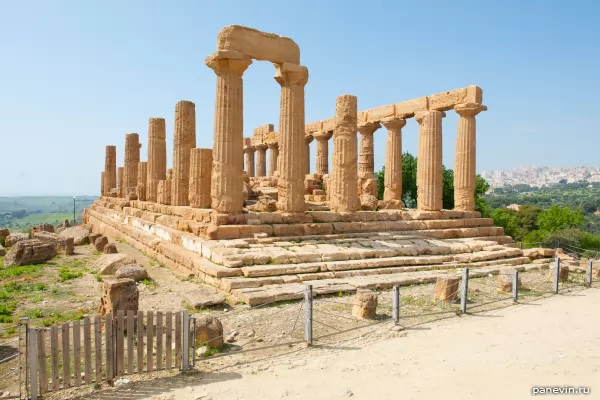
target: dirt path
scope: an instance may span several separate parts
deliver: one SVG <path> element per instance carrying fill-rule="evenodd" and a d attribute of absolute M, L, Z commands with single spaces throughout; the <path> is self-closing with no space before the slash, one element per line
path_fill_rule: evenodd
<path fill-rule="evenodd" d="M 332 349 L 313 348 L 295 353 L 286 365 L 279 363 L 257 374 L 218 373 L 214 372 L 188 378 L 183 382 L 173 383 L 169 392 L 168 380 L 156 388 L 148 381 L 143 388 L 144 396 L 139 395 L 133 386 L 127 391 L 137 399 L 159 400 L 274 399 L 341 399 L 350 397 L 354 399 L 523 399 L 531 397 L 532 386 L 591 386 L 591 395 L 583 398 L 600 398 L 600 315 L 597 310 L 600 299 L 600 289 L 590 289 L 478 315 L 450 319 L 407 332 L 406 336 L 387 340 L 363 348 L 343 346 Z M 559 398 L 582 398 L 565 395 Z"/>

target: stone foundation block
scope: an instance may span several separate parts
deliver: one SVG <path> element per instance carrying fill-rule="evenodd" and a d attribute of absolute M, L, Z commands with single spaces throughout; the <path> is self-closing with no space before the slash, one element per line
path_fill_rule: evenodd
<path fill-rule="evenodd" d="M 377 293 L 370 291 L 359 291 L 356 295 L 355 300 L 352 311 L 352 315 L 357 318 L 364 319 L 373 319 L 376 315 L 376 311 L 378 302 L 378 298 Z"/>
<path fill-rule="evenodd" d="M 434 300 L 439 300 L 447 302 L 453 302 L 458 299 L 460 278 L 448 277 L 446 278 L 437 278 L 434 289 Z"/>

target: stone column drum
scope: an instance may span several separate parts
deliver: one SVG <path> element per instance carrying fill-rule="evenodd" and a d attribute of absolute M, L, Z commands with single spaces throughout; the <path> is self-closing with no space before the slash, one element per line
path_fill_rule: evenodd
<path fill-rule="evenodd" d="M 366 195 L 377 196 L 377 182 L 375 181 L 374 168 L 374 153 L 373 136 L 375 131 L 381 127 L 380 123 L 369 122 L 357 127 L 360 135 L 360 141 L 358 167 L 359 191 L 359 195 Z"/>
<path fill-rule="evenodd" d="M 104 193 L 106 196 L 110 195 L 111 190 L 117 187 L 117 178 L 116 155 L 116 146 L 112 145 L 107 145 L 105 148 L 105 158 Z"/>
<path fill-rule="evenodd" d="M 329 173 L 328 162 L 329 157 L 328 144 L 329 140 L 332 136 L 334 132 L 314 132 L 313 135 L 317 142 L 316 153 L 316 173 L 321 175 Z"/>
<path fill-rule="evenodd" d="M 267 176 L 266 175 L 266 151 L 268 147 L 266 144 L 259 144 L 257 145 L 256 146 L 257 153 L 256 166 L 256 176 L 261 177 Z"/>
<path fill-rule="evenodd" d="M 251 140 L 250 138 L 245 138 L 245 146 L 243 150 L 245 157 L 245 170 L 249 177 L 255 177 L 255 152 L 256 148 L 250 144 Z"/>
<path fill-rule="evenodd" d="M 157 190 L 158 182 L 165 179 L 166 175 L 166 133 L 165 120 L 162 118 L 149 118 L 148 143 L 147 179 L 146 190 L 146 201 L 157 202 Z"/>
<path fill-rule="evenodd" d="M 269 145 L 268 143 L 269 153 L 269 176 L 273 176 L 277 170 L 277 167 L 279 151 L 278 143 L 270 143 Z"/>
<path fill-rule="evenodd" d="M 442 118 L 446 115 L 441 111 L 433 110 L 416 113 L 415 118 L 420 125 L 419 132 L 417 178 L 417 191 L 418 195 L 417 204 L 417 209 L 424 211 L 438 211 L 442 209 L 443 191 L 442 148 Z"/>
<path fill-rule="evenodd" d="M 457 105 L 453 108 L 460 116 L 458 123 L 458 127 L 456 143 L 456 151 L 454 173 L 454 205 L 455 209 L 465 211 L 475 211 L 476 167 L 476 122 L 475 117 L 479 112 L 487 110 L 487 107 L 479 104 L 470 103 Z"/>
<path fill-rule="evenodd" d="M 384 201 L 392 201 L 399 202 L 398 205 L 401 209 L 402 193 L 402 134 L 401 130 L 405 125 L 407 121 L 403 118 L 393 118 L 393 119 L 382 121 L 387 131 L 385 168 L 384 179 Z"/>
<path fill-rule="evenodd" d="M 212 149 L 195 148 L 190 150 L 190 158 L 191 162 L 190 169 L 189 196 L 189 203 L 191 207 L 198 208 L 211 208 L 211 193 L 212 157 Z"/>
<path fill-rule="evenodd" d="M 139 135 L 135 133 L 126 134 L 125 141 L 124 175 L 123 179 L 124 181 L 124 197 L 131 193 L 135 193 L 138 181 L 138 164 L 140 161 L 140 151 L 141 145 L 139 141 Z"/>
<path fill-rule="evenodd" d="M 103 170 L 101 173 L 101 196 L 104 196 L 105 194 L 105 185 L 104 181 L 105 177 L 105 173 Z"/>
<path fill-rule="evenodd" d="M 281 86 L 279 145 L 279 159 L 278 198 L 277 207 L 279 211 L 288 212 L 305 212 L 304 196 L 305 158 L 304 130 L 305 120 L 304 88 L 308 80 L 308 71 L 306 67 L 288 63 L 278 64 L 275 79 Z"/>
<path fill-rule="evenodd" d="M 313 135 L 312 134 L 310 135 L 306 135 L 305 138 L 306 149 L 305 150 L 306 155 L 305 162 L 305 174 L 310 174 L 310 144 L 314 139 Z"/>
<path fill-rule="evenodd" d="M 147 162 L 138 162 L 138 171 L 137 194 L 138 200 L 146 201 L 146 193 L 147 171 Z"/>
<path fill-rule="evenodd" d="M 196 129 L 195 106 L 193 102 L 187 101 L 180 101 L 176 104 L 175 113 L 174 140 L 173 155 L 173 170 L 171 194 L 171 204 L 175 206 L 185 206 L 189 205 L 188 193 L 189 189 L 190 155 L 190 150 L 196 147 Z"/>
<path fill-rule="evenodd" d="M 117 185 L 118 197 L 124 197 L 125 191 L 123 177 L 124 179 L 124 167 L 119 167 L 117 171 Z"/>
<path fill-rule="evenodd" d="M 165 179 L 163 180 L 159 180 L 157 187 L 157 203 L 167 205 L 171 205 L 171 195 L 172 183 L 172 179 Z"/>
<path fill-rule="evenodd" d="M 360 204 L 358 195 L 357 172 L 357 97 L 350 95 L 337 96 L 336 104 L 335 127 L 333 137 L 334 150 L 333 153 L 333 166 L 330 181 L 330 207 L 332 211 L 339 212 L 350 212 L 360 210 Z"/>
<path fill-rule="evenodd" d="M 242 76 L 244 72 L 252 62 L 250 58 L 242 53 L 234 51 L 217 51 L 206 59 L 206 64 L 217 74 L 216 93 L 216 104 L 214 130 L 213 166 L 211 192 L 212 208 L 220 212 L 228 213 L 241 212 L 243 205 L 242 176 L 243 168 L 242 164 L 243 130 L 243 83 Z"/>

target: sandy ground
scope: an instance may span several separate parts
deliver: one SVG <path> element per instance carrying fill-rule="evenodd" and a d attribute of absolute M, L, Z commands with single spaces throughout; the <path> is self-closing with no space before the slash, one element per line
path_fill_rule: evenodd
<path fill-rule="evenodd" d="M 279 399 L 447 399 L 530 399 L 533 386 L 591 386 L 590 396 L 561 395 L 560 398 L 600 398 L 600 315 L 597 310 L 600 299 L 600 290 L 593 288 L 481 314 L 442 321 L 406 332 L 406 336 L 390 339 L 364 347 L 342 346 L 325 349 L 319 347 L 298 351 L 289 365 L 277 364 L 272 368 L 253 374 L 207 372 L 175 381 L 171 379 L 160 383 L 146 382 L 144 388 L 128 387 L 126 398 L 154 400 Z"/>

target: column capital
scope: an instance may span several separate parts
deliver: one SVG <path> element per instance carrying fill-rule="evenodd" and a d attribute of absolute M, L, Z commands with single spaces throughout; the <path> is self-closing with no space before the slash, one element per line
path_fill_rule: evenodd
<path fill-rule="evenodd" d="M 361 135 L 372 134 L 382 126 L 379 122 L 367 122 L 357 126 L 357 129 Z"/>
<path fill-rule="evenodd" d="M 317 141 L 328 141 L 333 135 L 333 131 L 319 131 L 317 132 L 313 132 L 312 135 Z"/>
<path fill-rule="evenodd" d="M 258 150 L 266 150 L 268 147 L 268 145 L 264 143 L 259 143 L 261 144 L 257 144 L 253 146 Z"/>
<path fill-rule="evenodd" d="M 267 143 L 268 148 L 271 149 L 275 149 L 279 147 L 279 146 L 278 142 L 270 142 L 272 143 Z"/>
<path fill-rule="evenodd" d="M 425 117 L 425 116 L 429 115 L 433 113 L 437 115 L 438 113 L 441 114 L 441 118 L 443 118 L 446 116 L 445 112 L 437 110 L 426 110 L 428 111 L 423 111 L 415 113 L 415 120 L 420 124 L 422 123 Z"/>
<path fill-rule="evenodd" d="M 314 139 L 314 138 L 313 134 L 308 134 L 310 135 L 306 135 L 304 136 L 305 142 L 306 144 L 310 144 Z"/>
<path fill-rule="evenodd" d="M 464 104 L 459 104 L 454 106 L 454 110 L 462 117 L 474 117 L 479 113 L 483 111 L 487 111 L 487 106 L 475 103 L 466 103 Z"/>
<path fill-rule="evenodd" d="M 248 147 L 244 147 L 243 150 L 244 153 L 254 153 L 256 151 L 256 147 L 252 146 L 246 146 Z"/>
<path fill-rule="evenodd" d="M 387 130 L 391 130 L 400 129 L 406 125 L 406 119 L 404 118 L 390 118 L 388 119 L 382 120 L 381 122 Z"/>
<path fill-rule="evenodd" d="M 205 64 L 212 69 L 218 76 L 230 74 L 232 75 L 241 77 L 245 71 L 252 62 L 251 58 L 243 53 L 235 51 L 217 51 L 205 59 Z"/>
<path fill-rule="evenodd" d="M 303 86 L 307 83 L 308 79 L 308 71 L 307 67 L 289 63 L 285 63 L 280 64 L 276 64 L 276 70 L 275 79 L 282 87 L 291 86 Z"/>

